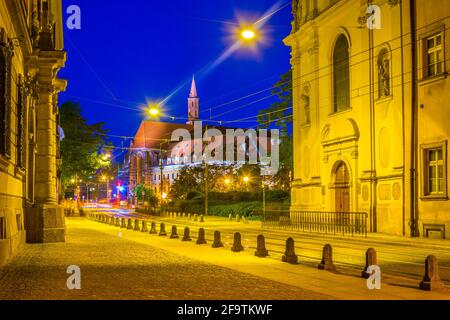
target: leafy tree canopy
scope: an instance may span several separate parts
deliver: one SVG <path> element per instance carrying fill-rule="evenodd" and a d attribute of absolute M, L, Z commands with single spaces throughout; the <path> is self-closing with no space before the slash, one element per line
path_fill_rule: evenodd
<path fill-rule="evenodd" d="M 112 145 L 106 142 L 106 135 L 107 131 L 104 127 L 105 123 L 88 124 L 86 119 L 81 115 L 82 109 L 78 103 L 70 102 L 66 102 L 60 106 L 60 125 L 64 132 L 64 138 L 61 142 L 61 146 L 62 164 L 61 168 L 62 174 L 62 182 L 64 187 L 68 186 L 75 177 L 79 179 L 85 179 L 96 174 L 99 169 L 110 167 L 110 158 L 105 158 L 105 154 L 111 154 L 112 150 Z"/>

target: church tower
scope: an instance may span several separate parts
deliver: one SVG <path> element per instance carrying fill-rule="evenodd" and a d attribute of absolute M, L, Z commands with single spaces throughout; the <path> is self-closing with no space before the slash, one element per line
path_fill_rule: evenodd
<path fill-rule="evenodd" d="M 189 121 L 188 124 L 194 124 L 192 123 L 199 120 L 199 100 L 195 81 L 195 77 L 193 77 L 189 96 L 188 101 L 188 117 Z"/>

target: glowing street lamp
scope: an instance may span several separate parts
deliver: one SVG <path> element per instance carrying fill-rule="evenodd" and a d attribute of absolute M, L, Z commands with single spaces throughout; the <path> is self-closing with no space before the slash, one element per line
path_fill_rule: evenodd
<path fill-rule="evenodd" d="M 148 110 L 149 115 L 152 117 L 156 117 L 160 115 L 161 111 L 158 105 L 151 105 Z"/>
<path fill-rule="evenodd" d="M 243 179 L 243 180 L 245 183 L 249 183 L 250 182 L 250 178 L 247 176 L 246 175 Z"/>
<path fill-rule="evenodd" d="M 231 180 L 227 178 L 227 179 L 224 180 L 224 181 L 226 185 L 230 185 L 231 184 Z"/>
<path fill-rule="evenodd" d="M 250 29 L 244 29 L 241 33 L 241 37 L 245 40 L 251 40 L 255 39 L 256 35 L 256 32 L 254 30 Z"/>

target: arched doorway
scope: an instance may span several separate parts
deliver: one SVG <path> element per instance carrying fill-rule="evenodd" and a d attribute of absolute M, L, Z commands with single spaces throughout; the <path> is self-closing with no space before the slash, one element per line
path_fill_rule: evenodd
<path fill-rule="evenodd" d="M 335 192 L 335 212 L 350 212 L 350 183 L 349 172 L 347 166 L 344 162 L 340 162 L 337 166 L 335 170 L 335 180 L 334 184 Z"/>

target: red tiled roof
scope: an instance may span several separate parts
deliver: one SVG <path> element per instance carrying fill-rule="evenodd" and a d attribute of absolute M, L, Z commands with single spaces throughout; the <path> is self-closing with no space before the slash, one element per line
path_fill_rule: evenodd
<path fill-rule="evenodd" d="M 145 148 L 152 149 L 167 148 L 167 143 L 164 143 L 165 140 L 170 140 L 173 132 L 178 129 L 185 129 L 191 132 L 194 128 L 192 125 L 184 124 L 169 123 L 165 122 L 147 121 L 143 121 L 140 126 L 134 138 L 133 148 Z"/>

